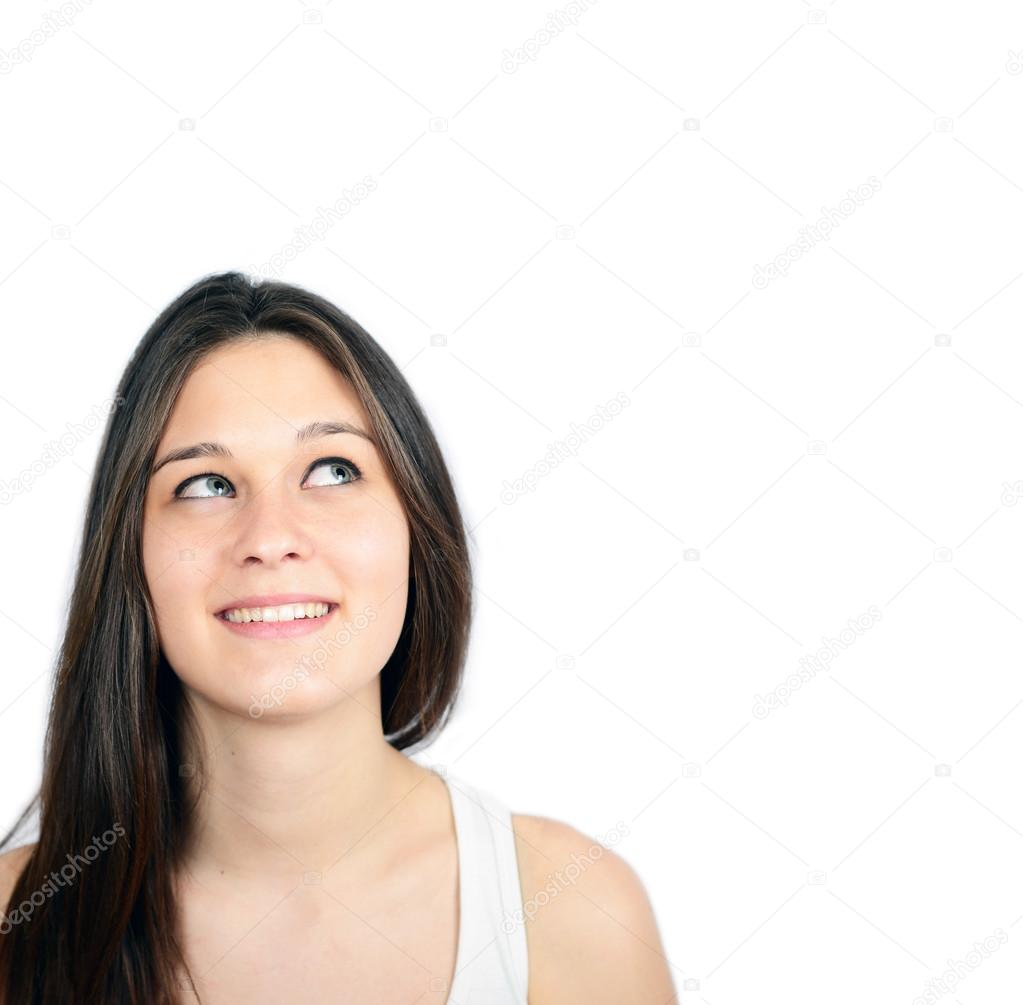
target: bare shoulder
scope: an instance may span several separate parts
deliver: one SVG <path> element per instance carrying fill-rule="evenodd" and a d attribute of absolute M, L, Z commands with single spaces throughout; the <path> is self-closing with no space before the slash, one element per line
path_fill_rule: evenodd
<path fill-rule="evenodd" d="M 35 847 L 34 843 L 15 848 L 7 852 L 0 854 L 0 910 L 6 912 L 8 906 L 11 893 L 27 861 Z"/>
<path fill-rule="evenodd" d="M 678 1002 L 651 903 L 643 883 L 628 862 L 611 847 L 617 839 L 612 831 L 600 843 L 565 822 L 543 817 L 515 814 L 511 815 L 518 861 L 529 962 L 529 1005 L 598 1005 L 602 1003 L 658 1005 L 674 1005 Z"/>

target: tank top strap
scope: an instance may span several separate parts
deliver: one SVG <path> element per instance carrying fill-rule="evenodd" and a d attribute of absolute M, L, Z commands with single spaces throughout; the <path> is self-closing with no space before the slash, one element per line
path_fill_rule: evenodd
<path fill-rule="evenodd" d="M 527 947 L 518 866 L 510 809 L 492 792 L 469 783 L 448 771 L 442 776 L 450 794 L 458 847 L 460 914 L 456 970 L 449 996 L 449 1005 L 526 1005 L 528 985 Z"/>

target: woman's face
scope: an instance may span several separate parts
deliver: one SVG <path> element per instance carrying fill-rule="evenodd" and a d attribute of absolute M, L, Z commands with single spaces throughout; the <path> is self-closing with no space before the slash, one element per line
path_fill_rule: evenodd
<path fill-rule="evenodd" d="M 155 608 L 162 652 L 187 688 L 216 707 L 257 718 L 301 715 L 326 709 L 372 684 L 395 647 L 406 611 L 410 532 L 402 503 L 374 443 L 355 432 L 325 432 L 309 424 L 347 424 L 372 436 L 366 413 L 349 383 L 311 347 L 294 337 L 273 335 L 251 343 L 230 343 L 208 356 L 188 376 L 161 437 L 144 505 L 142 563 Z M 285 620 L 300 596 L 331 605 L 326 617 Z M 202 455 L 160 463 L 171 453 L 199 446 Z M 247 606 L 229 622 L 222 612 Z M 303 615 L 321 611 L 303 606 Z"/>

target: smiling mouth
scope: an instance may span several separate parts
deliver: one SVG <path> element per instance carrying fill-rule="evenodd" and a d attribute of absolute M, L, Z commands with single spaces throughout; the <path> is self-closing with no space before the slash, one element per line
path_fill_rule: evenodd
<path fill-rule="evenodd" d="M 337 603 L 327 602 L 297 602 L 270 606 L 247 608 L 248 607 L 230 608 L 214 615 L 219 619 L 234 624 L 263 623 L 282 623 L 300 620 L 315 620 L 325 617 L 338 607 Z"/>

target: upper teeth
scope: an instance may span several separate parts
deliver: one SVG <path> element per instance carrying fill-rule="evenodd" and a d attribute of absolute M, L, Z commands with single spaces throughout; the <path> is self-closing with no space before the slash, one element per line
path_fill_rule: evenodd
<path fill-rule="evenodd" d="M 330 608 L 330 604 L 318 602 L 287 604 L 270 607 L 228 609 L 223 613 L 223 617 L 231 622 L 244 623 L 253 621 L 272 622 L 290 621 L 296 619 L 321 617 L 327 613 Z"/>

